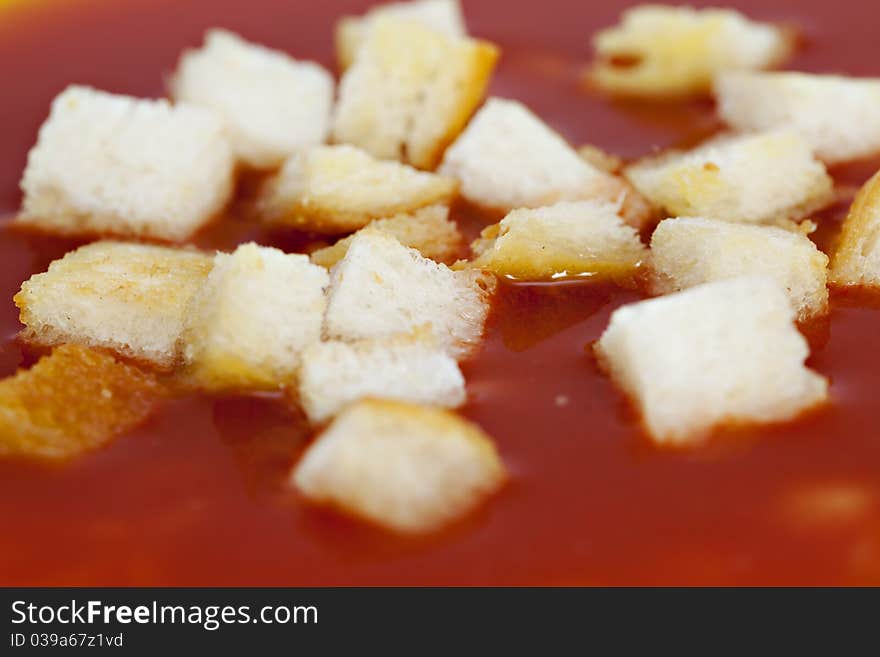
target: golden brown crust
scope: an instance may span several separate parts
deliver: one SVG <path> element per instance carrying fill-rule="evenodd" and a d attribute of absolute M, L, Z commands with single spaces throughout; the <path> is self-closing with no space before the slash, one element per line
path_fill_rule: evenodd
<path fill-rule="evenodd" d="M 757 24 L 731 9 L 699 9 L 646 5 L 628 10 L 619 24 L 601 31 L 592 38 L 597 57 L 583 75 L 584 82 L 596 91 L 615 97 L 630 98 L 649 98 L 656 101 L 668 101 L 709 94 L 714 76 L 727 70 L 762 70 L 779 66 L 794 53 L 799 34 L 790 24 Z M 769 49 L 764 49 L 762 42 L 771 29 L 774 40 Z"/>
<path fill-rule="evenodd" d="M 586 162 L 595 168 L 610 174 L 617 174 L 622 170 L 624 163 L 622 158 L 609 153 L 597 146 L 590 144 L 584 144 L 577 149 L 578 155 Z"/>
<path fill-rule="evenodd" d="M 164 395 L 164 390 L 153 375 L 118 360 L 106 352 L 76 345 L 63 345 L 39 361 L 32 368 L 0 381 L 0 455 L 56 459 L 68 458 L 103 445 L 114 437 L 134 427 L 145 419 Z"/>
<path fill-rule="evenodd" d="M 632 227 L 623 224 L 614 204 L 588 202 L 568 202 L 545 208 L 515 210 L 501 222 L 486 227 L 470 246 L 475 258 L 469 262 L 458 261 L 453 269 L 480 269 L 508 279 L 528 281 L 544 281 L 586 277 L 611 280 L 631 286 L 648 257 L 648 251 Z"/>
<path fill-rule="evenodd" d="M 373 221 L 368 226 L 389 233 L 404 245 L 417 250 L 425 257 L 446 264 L 454 260 L 461 250 L 463 241 L 455 223 L 448 219 L 448 210 L 445 206 L 433 205 L 411 213 L 406 213 Z M 310 255 L 312 262 L 329 269 L 345 256 L 353 236 L 348 236 L 329 246 L 315 250 Z"/>
<path fill-rule="evenodd" d="M 500 56 L 500 50 L 494 44 L 484 41 L 476 41 L 470 55 L 471 62 L 467 78 L 459 81 L 462 91 L 455 113 L 448 117 L 445 133 L 427 150 L 422 154 L 413 154 L 410 158 L 410 163 L 415 167 L 426 170 L 434 170 L 439 164 L 446 149 L 461 133 L 481 103 L 493 71 Z"/>
<path fill-rule="evenodd" d="M 417 211 L 428 206 L 449 204 L 458 194 L 459 182 L 454 178 L 420 171 L 399 162 L 378 160 L 360 149 L 345 145 L 319 147 L 300 153 L 289 160 L 281 171 L 263 185 L 258 203 L 258 213 L 264 222 L 330 235 L 354 232 L 374 220 Z"/>
<path fill-rule="evenodd" d="M 402 214 L 412 214 L 433 205 L 446 203 L 455 195 L 446 191 L 438 191 L 437 193 L 414 200 L 391 200 L 380 207 L 361 210 L 347 209 L 341 206 L 329 204 L 321 206 L 307 200 L 293 202 L 285 211 L 265 215 L 266 222 L 272 225 L 281 225 L 325 235 L 337 235 L 356 231 L 376 220 Z"/>
<path fill-rule="evenodd" d="M 867 267 L 866 261 L 870 254 L 877 251 L 880 240 L 880 170 L 863 187 L 856 196 L 841 229 L 837 245 L 832 257 L 830 273 L 830 282 L 837 286 L 855 286 L 859 285 L 880 286 L 880 267 L 876 263 L 873 272 Z"/>
<path fill-rule="evenodd" d="M 402 161 L 422 170 L 434 170 L 447 146 L 457 137 L 483 98 L 492 71 L 499 55 L 498 48 L 488 42 L 462 37 L 448 36 L 412 21 L 388 16 L 375 21 L 358 53 L 358 57 L 342 78 L 335 115 L 332 142 L 353 144 L 381 159 Z"/>
<path fill-rule="evenodd" d="M 342 16 L 337 22 L 334 29 L 334 44 L 339 72 L 343 72 L 353 63 L 355 55 L 355 50 L 360 41 L 360 31 L 362 19 L 354 16 Z"/>
<path fill-rule="evenodd" d="M 72 343 L 109 349 L 131 359 L 146 362 L 160 369 L 172 369 L 177 362 L 175 327 L 181 326 L 186 307 L 190 299 L 207 277 L 213 265 L 213 258 L 193 249 L 176 249 L 140 244 L 106 241 L 88 244 L 53 262 L 48 271 L 32 276 L 12 299 L 20 311 L 20 320 L 25 326 L 18 337 L 27 342 L 41 347 Z M 172 334 L 163 339 L 152 331 L 167 330 Z M 136 315 L 139 321 L 130 321 Z"/>

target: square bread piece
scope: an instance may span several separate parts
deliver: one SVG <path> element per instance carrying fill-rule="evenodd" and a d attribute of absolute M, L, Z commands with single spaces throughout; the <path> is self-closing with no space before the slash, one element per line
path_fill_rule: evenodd
<path fill-rule="evenodd" d="M 780 64 L 793 50 L 794 40 L 790 31 L 774 25 L 752 21 L 736 11 L 727 9 L 700 9 L 655 5 L 645 5 L 632 8 L 624 12 L 621 24 L 598 32 L 592 39 L 597 58 L 592 71 L 592 79 L 599 88 L 614 94 L 649 97 L 686 95 L 709 92 L 714 76 L 723 71 L 764 69 Z"/>
<path fill-rule="evenodd" d="M 381 159 L 399 159 L 421 169 L 434 170 L 447 145 L 455 139 L 481 101 L 498 56 L 498 48 L 488 43 L 466 38 L 451 37 L 404 19 L 385 17 L 374 22 L 354 63 L 342 76 L 333 130 L 334 141 L 356 145 Z"/>
<path fill-rule="evenodd" d="M 359 49 L 377 20 L 389 16 L 414 22 L 440 33 L 454 37 L 463 37 L 467 34 L 459 0 L 413 0 L 406 2 L 398 2 L 380 5 L 372 8 L 362 16 L 343 16 L 337 23 L 335 31 L 335 44 L 338 64 L 343 71 L 351 65 L 355 58 Z"/>
<path fill-rule="evenodd" d="M 274 389 L 292 382 L 304 348 L 320 339 L 326 302 L 325 291 L 330 278 L 325 269 L 311 263 L 306 255 L 285 253 L 277 249 L 249 243 L 239 246 L 232 254 L 218 253 L 206 283 L 193 299 L 183 335 L 184 354 L 188 375 L 195 384 L 210 389 Z"/>
<path fill-rule="evenodd" d="M 801 218 L 833 201 L 833 182 L 822 163 L 815 159 L 807 142 L 795 132 L 779 130 L 764 133 L 719 136 L 689 151 L 673 151 L 639 161 L 626 169 L 626 175 L 639 192 L 671 216 L 698 216 L 725 221 L 748 223 L 781 223 Z"/>
<path fill-rule="evenodd" d="M 0 456 L 15 456 L 46 459 L 64 459 L 101 446 L 116 436 L 133 428 L 147 418 L 164 393 L 154 376 L 132 365 L 120 362 L 108 353 L 77 345 L 63 345 L 41 359 L 32 367 L 0 381 Z"/>
<path fill-rule="evenodd" d="M 633 400 L 653 441 L 659 445 L 684 446 L 700 442 L 715 426 L 784 421 L 827 400 L 828 381 L 804 366 L 809 350 L 806 340 L 793 325 L 794 311 L 785 293 L 774 280 L 764 277 L 744 277 L 703 284 L 682 292 L 621 307 L 612 314 L 610 324 L 594 348 L 614 380 Z"/>
<path fill-rule="evenodd" d="M 618 213 L 619 206 L 603 201 L 580 201 L 576 202 L 561 202 L 551 206 L 533 209 L 523 208 L 509 213 L 500 223 L 484 229 L 480 238 L 471 245 L 475 258 L 466 266 L 491 271 L 497 275 L 520 280 L 548 280 L 571 277 L 600 277 L 622 280 L 633 277 L 648 253 L 636 230 L 625 223 Z"/>
<path fill-rule="evenodd" d="M 417 250 L 425 257 L 439 262 L 448 263 L 454 261 L 462 247 L 463 239 L 455 222 L 449 219 L 449 208 L 443 205 L 433 205 L 411 213 L 399 214 L 370 222 L 366 228 L 379 230 L 393 236 L 403 245 Z M 329 246 L 313 251 L 310 255 L 312 262 L 329 269 L 344 257 L 355 235 L 350 235 Z"/>
<path fill-rule="evenodd" d="M 357 230 L 375 219 L 413 212 L 430 205 L 448 203 L 457 195 L 458 183 L 454 179 L 432 173 L 419 171 L 401 163 L 376 159 L 364 151 L 347 145 L 314 147 L 291 157 L 277 175 L 268 181 L 262 192 L 259 210 L 265 222 L 325 234 L 339 234 Z"/>
<path fill-rule="evenodd" d="M 639 226 L 645 220 L 646 206 L 637 207 L 631 200 L 636 194 L 624 181 L 597 168 L 585 160 L 559 135 L 519 102 L 491 97 L 479 111 L 462 134 L 446 152 L 438 172 L 458 179 L 461 183 L 461 194 L 472 203 L 492 211 L 504 212 L 523 207 L 540 207 L 564 200 L 600 199 L 623 203 L 626 222 Z M 635 213 L 627 211 L 630 204 L 636 209 Z"/>
<path fill-rule="evenodd" d="M 880 171 L 865 184 L 856 197 L 843 224 L 831 266 L 831 280 L 835 285 L 846 286 L 862 285 L 875 287 L 880 285 Z"/>
<path fill-rule="evenodd" d="M 176 72 L 170 83 L 171 96 L 177 101 L 183 101 L 213 109 L 225 119 L 233 149 L 239 161 L 253 168 L 265 169 L 278 167 L 298 149 L 323 143 L 329 131 L 335 83 L 329 72 L 314 62 L 297 61 L 285 53 L 248 42 L 228 31 L 215 29 L 206 34 L 204 46 L 200 49 L 187 51 L 182 55 Z"/>
<path fill-rule="evenodd" d="M 165 100 L 144 100 L 110 94 L 74 85 L 54 99 L 50 116 L 40 129 L 37 145 L 30 152 L 21 185 L 25 199 L 17 223 L 47 232 L 73 236 L 112 235 L 152 238 L 167 241 L 183 241 L 223 210 L 232 193 L 234 160 L 222 119 L 212 111 L 186 104 L 172 106 Z"/>
<path fill-rule="evenodd" d="M 795 130 L 804 137 L 819 158 L 830 164 L 861 158 L 880 153 L 880 112 L 875 110 L 880 104 L 880 78 L 857 78 L 833 75 L 821 75 L 793 72 L 768 72 L 758 73 L 739 72 L 723 74 L 716 80 L 715 88 L 718 110 L 723 120 L 736 130 L 764 130 L 782 127 Z"/>
<path fill-rule="evenodd" d="M 826 313 L 828 306 L 828 293 L 826 285 L 828 259 L 804 233 L 772 226 L 737 224 L 693 217 L 668 219 L 661 222 L 651 237 L 651 261 L 653 293 L 666 294 L 709 282 L 748 275 L 765 275 L 774 279 L 787 292 L 800 321 Z"/>
<path fill-rule="evenodd" d="M 343 259 L 332 270 L 324 328 L 325 338 L 349 341 L 409 334 L 426 325 L 441 349 L 458 359 L 470 353 L 480 342 L 489 309 L 489 301 L 496 284 L 495 278 L 476 270 L 453 271 L 446 266 L 423 257 L 414 249 L 405 247 L 392 236 L 377 230 L 367 229 L 356 235 Z"/>
<path fill-rule="evenodd" d="M 299 400 L 311 423 L 319 424 L 329 420 L 350 403 L 369 397 L 389 399 L 452 408 L 462 405 L 466 398 L 464 378 L 455 360 L 434 345 L 434 341 L 422 331 L 412 335 L 352 342 L 330 341 L 314 343 L 303 352 L 298 378 Z"/>
<path fill-rule="evenodd" d="M 20 312 L 20 320 L 25 326 L 21 336 L 29 342 L 42 345 L 74 343 L 107 348 L 126 356 L 151 363 L 159 368 L 172 368 L 178 361 L 178 342 L 190 300 L 204 283 L 212 267 L 212 257 L 195 251 L 136 244 L 104 241 L 86 245 L 51 263 L 47 272 L 32 276 L 13 299 Z"/>
<path fill-rule="evenodd" d="M 334 507 L 345 513 L 400 533 L 423 533 L 438 529 L 470 512 L 503 484 L 507 477 L 505 468 L 490 438 L 477 426 L 446 410 L 387 400 L 364 400 L 344 410 L 307 450 L 293 472 L 292 482 L 304 496 L 316 503 Z"/>

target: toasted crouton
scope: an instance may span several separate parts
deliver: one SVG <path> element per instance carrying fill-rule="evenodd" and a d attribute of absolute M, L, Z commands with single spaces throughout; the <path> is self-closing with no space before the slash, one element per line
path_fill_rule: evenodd
<path fill-rule="evenodd" d="M 76 345 L 63 345 L 38 361 L 32 368 L 0 381 L 0 456 L 19 456 L 49 459 L 64 459 L 96 448 L 137 425 L 149 415 L 162 395 L 162 390 L 155 377 L 132 365 L 119 362 L 111 354 Z"/>
<path fill-rule="evenodd" d="M 280 250 L 249 243 L 240 246 L 231 254 L 220 253 L 216 255 L 213 269 L 201 291 L 193 298 L 183 335 L 185 361 L 192 379 L 199 385 L 211 389 L 273 389 L 291 382 L 299 364 L 301 351 L 313 342 L 320 340 L 326 301 L 324 292 L 329 280 L 326 269 L 310 263 L 307 255 L 286 254 Z"/>
<path fill-rule="evenodd" d="M 455 37 L 461 37 L 467 35 L 459 0 L 413 0 L 406 2 L 398 2 L 380 5 L 373 8 L 360 17 L 344 16 L 337 22 L 335 33 L 335 43 L 337 59 L 341 70 L 347 69 L 354 60 L 359 49 L 377 19 L 390 16 L 415 22 L 440 33 Z"/>
<path fill-rule="evenodd" d="M 582 159 L 595 168 L 610 174 L 617 174 L 622 168 L 624 163 L 623 159 L 606 151 L 599 147 L 592 144 L 584 144 L 577 148 L 577 153 Z"/>
<path fill-rule="evenodd" d="M 309 448 L 293 471 L 292 482 L 301 493 L 314 502 L 334 507 L 346 513 L 401 533 L 422 533 L 437 529 L 466 514 L 502 485 L 506 478 L 506 471 L 491 440 L 476 426 L 445 410 L 386 400 L 364 400 L 347 408 Z"/>
<path fill-rule="evenodd" d="M 428 323 L 440 349 L 457 358 L 467 355 L 479 343 L 489 308 L 489 298 L 495 287 L 495 278 L 474 270 L 456 271 L 423 257 L 415 250 L 403 246 L 392 236 L 377 230 L 369 229 L 359 232 L 353 239 L 345 256 L 332 270 L 324 328 L 326 338 L 348 341 L 384 337 L 411 332 Z"/>
<path fill-rule="evenodd" d="M 299 400 L 310 421 L 317 424 L 325 422 L 351 403 L 368 397 L 390 399 L 453 408 L 460 406 L 465 400 L 464 379 L 456 361 L 435 346 L 430 338 L 418 334 L 354 342 L 328 341 L 314 343 L 303 352 L 301 367 L 298 374 Z"/>
<path fill-rule="evenodd" d="M 410 213 L 430 205 L 447 203 L 457 195 L 458 184 L 454 179 L 414 169 L 401 163 L 377 160 L 365 152 L 347 145 L 315 147 L 290 158 L 279 173 L 263 189 L 260 210 L 266 222 L 327 234 L 336 234 L 354 231 L 376 219 L 402 213 Z"/>
<path fill-rule="evenodd" d="M 780 64 L 792 53 L 794 42 L 790 30 L 774 25 L 751 21 L 737 11 L 726 9 L 701 9 L 656 5 L 643 5 L 626 10 L 621 25 L 599 31 L 592 41 L 598 57 L 592 71 L 592 79 L 600 89 L 616 94 L 631 96 L 678 96 L 709 92 L 714 76 L 723 71 L 764 69 Z"/>
<path fill-rule="evenodd" d="M 333 131 L 334 141 L 353 144 L 382 159 L 399 159 L 421 169 L 434 170 L 447 145 L 455 139 L 483 98 L 485 89 L 498 56 L 496 47 L 486 42 L 448 36 L 404 19 L 380 18 L 371 27 L 355 62 L 346 72 L 341 81 Z"/>
<path fill-rule="evenodd" d="M 831 279 L 834 284 L 842 286 L 864 285 L 869 286 L 880 286 L 880 171 L 865 184 L 856 197 L 843 224 L 837 247 L 833 256 L 831 271 Z"/>
<path fill-rule="evenodd" d="M 367 226 L 394 236 L 403 245 L 417 250 L 425 257 L 440 262 L 448 263 L 453 260 L 461 248 L 462 238 L 455 223 L 449 219 L 449 208 L 442 205 L 433 205 L 409 214 L 405 213 L 373 221 Z M 345 256 L 354 236 L 348 236 L 327 247 L 312 252 L 310 256 L 313 263 L 330 268 Z"/>
<path fill-rule="evenodd" d="M 462 195 L 474 204 L 501 213 L 523 207 L 542 207 L 559 201 L 599 199 L 630 205 L 630 196 L 636 196 L 625 182 L 597 168 L 578 155 L 576 151 L 520 102 L 491 97 L 480 110 L 459 138 L 447 151 L 439 172 L 460 180 Z M 645 218 L 645 207 L 638 206 L 635 213 L 625 213 L 628 223 L 639 226 Z"/>
<path fill-rule="evenodd" d="M 742 135 L 725 135 L 712 139 L 689 152 L 673 151 L 640 161 L 626 169 L 626 175 L 640 193 L 673 216 L 698 216 L 725 221 L 748 223 L 783 223 L 801 218 L 831 202 L 833 198 L 833 182 L 822 164 L 814 158 L 808 144 L 794 132 L 781 130 L 763 133 Z"/>
<path fill-rule="evenodd" d="M 472 244 L 475 257 L 467 266 L 490 271 L 500 276 L 523 280 L 544 280 L 586 276 L 607 277 L 618 280 L 631 278 L 647 255 L 647 249 L 641 242 L 635 229 L 627 225 L 619 215 L 617 206 L 603 201 L 581 201 L 577 202 L 562 202 L 543 208 L 514 210 L 499 223 L 484 230 L 481 238 Z"/>
<path fill-rule="evenodd" d="M 875 110 L 880 104 L 880 78 L 856 78 L 832 75 L 820 75 L 795 72 L 777 72 L 749 73 L 741 72 L 721 75 L 715 82 L 715 91 L 720 115 L 727 124 L 738 130 L 764 130 L 782 127 L 795 130 L 804 137 L 819 158 L 830 164 L 856 159 L 880 153 L 880 114 Z"/>
<path fill-rule="evenodd" d="M 149 362 L 162 369 L 174 366 L 178 358 L 178 341 L 189 302 L 207 278 L 212 266 L 212 258 L 196 251 L 104 241 L 86 245 L 51 263 L 47 272 L 35 275 L 23 284 L 14 301 L 20 312 L 20 320 L 25 326 L 21 337 L 32 343 L 49 346 L 68 343 L 107 348 L 129 357 Z"/>
<path fill-rule="evenodd" d="M 224 118 L 235 154 L 239 160 L 250 167 L 264 169 L 276 167 L 299 149 L 323 143 L 328 135 L 335 83 L 329 72 L 315 63 L 295 60 L 285 53 L 247 42 L 231 32 L 216 29 L 208 32 L 202 49 L 185 51 L 170 84 L 171 95 L 178 101 L 184 101 L 214 109 Z"/>
<path fill-rule="evenodd" d="M 826 400 L 828 381 L 803 365 L 809 351 L 806 341 L 793 325 L 794 311 L 783 289 L 769 277 L 743 277 L 704 284 L 664 297 L 623 306 L 613 313 L 608 327 L 595 346 L 599 358 L 619 386 L 633 399 L 653 440 L 660 445 L 682 446 L 699 442 L 717 425 L 784 421 Z"/>
<path fill-rule="evenodd" d="M 703 283 L 748 275 L 765 275 L 774 279 L 787 293 L 801 321 L 826 312 L 829 303 L 826 283 L 828 259 L 804 233 L 771 226 L 737 224 L 700 218 L 675 218 L 662 221 L 651 236 L 651 262 L 653 273 L 653 291 L 659 295 L 683 290 Z"/>
<path fill-rule="evenodd" d="M 234 159 L 221 118 L 209 110 L 184 104 L 172 107 L 166 100 L 141 100 L 74 86 L 67 89 L 54 100 L 49 118 L 42 126 L 36 146 L 31 150 L 21 185 L 24 195 L 22 210 L 16 221 L 21 225 L 69 236 L 113 235 L 143 237 L 171 241 L 184 241 L 223 209 L 232 193 Z"/>

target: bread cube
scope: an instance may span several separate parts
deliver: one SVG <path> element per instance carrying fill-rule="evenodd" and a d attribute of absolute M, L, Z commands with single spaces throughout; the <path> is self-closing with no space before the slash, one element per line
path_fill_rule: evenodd
<path fill-rule="evenodd" d="M 374 22 L 354 63 L 342 76 L 333 129 L 334 141 L 356 145 L 381 159 L 399 159 L 421 169 L 434 170 L 447 145 L 455 139 L 481 101 L 498 56 L 498 48 L 486 42 L 448 36 L 404 19 L 385 17 Z"/>
<path fill-rule="evenodd" d="M 624 162 L 621 157 L 614 155 L 595 145 L 591 144 L 584 144 L 576 149 L 579 157 L 598 170 L 611 174 L 616 174 L 623 168 Z"/>
<path fill-rule="evenodd" d="M 188 373 L 197 384 L 208 389 L 277 389 L 292 381 L 303 349 L 321 338 L 323 317 L 326 306 L 325 290 L 330 279 L 325 269 L 311 263 L 306 255 L 285 253 L 277 249 L 249 243 L 239 246 L 232 254 L 218 253 L 206 283 L 194 298 L 187 316 L 187 323 L 183 334 L 184 352 Z"/>
<path fill-rule="evenodd" d="M 21 336 L 28 342 L 48 346 L 70 343 L 106 348 L 164 369 L 173 367 L 179 360 L 178 342 L 190 300 L 204 283 L 212 267 L 212 258 L 196 251 L 126 243 L 103 241 L 84 246 L 51 263 L 47 272 L 35 275 L 23 284 L 14 301 L 20 312 L 20 320 L 25 326 Z"/>
<path fill-rule="evenodd" d="M 285 53 L 247 42 L 231 32 L 215 29 L 207 32 L 203 48 L 184 52 L 170 85 L 171 94 L 176 101 L 183 101 L 213 109 L 225 119 L 233 149 L 239 161 L 252 168 L 267 169 L 280 166 L 286 158 L 303 148 L 323 143 L 328 135 L 335 83 L 329 72 L 314 62 L 297 61 Z"/>
<path fill-rule="evenodd" d="M 449 262 L 454 260 L 462 245 L 462 237 L 455 223 L 449 219 L 449 208 L 443 205 L 433 205 L 411 213 L 404 213 L 372 221 L 367 228 L 380 230 L 393 236 L 403 245 L 417 250 L 425 257 L 440 262 Z M 313 263 L 330 268 L 344 257 L 354 237 L 349 235 L 332 245 L 312 252 L 310 256 Z"/>
<path fill-rule="evenodd" d="M 472 244 L 475 257 L 467 266 L 490 271 L 497 275 L 520 280 L 549 280 L 572 277 L 605 277 L 620 280 L 632 277 L 648 254 L 635 229 L 625 223 L 618 213 L 618 206 L 604 201 L 580 201 L 576 202 L 562 202 L 543 208 L 513 210 L 500 223 L 483 230 L 481 238 Z"/>
<path fill-rule="evenodd" d="M 624 182 L 587 162 L 567 143 L 520 102 L 490 97 L 459 138 L 447 151 L 438 172 L 460 180 L 462 195 L 476 205 L 498 212 L 504 212 L 523 207 L 542 207 L 559 201 L 599 199 L 628 204 L 633 192 Z M 638 226 L 642 222 L 644 212 L 642 208 L 634 215 L 625 212 L 628 222 Z"/>
<path fill-rule="evenodd" d="M 822 164 L 814 158 L 808 144 L 794 132 L 781 130 L 763 133 L 740 135 L 721 135 L 689 151 L 673 151 L 640 161 L 626 169 L 626 175 L 640 193 L 672 216 L 702 216 L 710 219 L 747 223 L 785 223 L 790 220 L 799 219 L 833 201 L 833 182 Z"/>
<path fill-rule="evenodd" d="M 795 130 L 806 140 L 819 158 L 830 164 L 861 158 L 880 153 L 880 116 L 875 109 L 880 103 L 880 78 L 856 78 L 833 75 L 821 75 L 793 72 L 775 72 L 753 73 L 740 72 L 721 75 L 714 84 L 719 114 L 726 123 L 737 130 L 764 130 L 782 127 Z"/>
<path fill-rule="evenodd" d="M 310 421 L 319 424 L 329 420 L 350 403 L 369 397 L 389 399 L 452 408 L 462 405 L 466 399 L 465 382 L 457 363 L 447 354 L 435 346 L 433 339 L 417 334 L 354 342 L 328 341 L 314 343 L 303 352 L 298 381 L 299 400 Z"/>
<path fill-rule="evenodd" d="M 609 325 L 594 348 L 615 382 L 628 394 L 641 413 L 645 427 L 655 443 L 668 446 L 688 446 L 699 442 L 718 425 L 775 422 L 789 419 L 827 400 L 828 381 L 803 365 L 810 351 L 805 339 L 793 325 L 794 311 L 784 290 L 771 278 L 758 276 L 737 278 L 703 284 L 671 295 L 624 306 L 613 312 Z"/>
<path fill-rule="evenodd" d="M 489 308 L 489 299 L 495 287 L 495 278 L 475 270 L 453 271 L 446 266 L 423 257 L 416 250 L 405 247 L 390 235 L 374 229 L 366 229 L 355 235 L 345 256 L 332 270 L 324 328 L 325 338 L 349 341 L 409 334 L 427 324 L 439 347 L 457 359 L 469 354 L 479 343 Z"/>
<path fill-rule="evenodd" d="M 133 428 L 147 418 L 163 395 L 162 389 L 154 376 L 132 365 L 120 362 L 108 353 L 77 345 L 63 345 L 38 361 L 32 368 L 0 381 L 0 456 L 24 457 L 46 459 L 65 459 L 99 447 L 115 437 Z"/>
<path fill-rule="evenodd" d="M 668 219 L 660 223 L 652 235 L 651 246 L 651 262 L 653 273 L 653 292 L 660 294 L 675 292 L 708 282 L 748 275 L 765 275 L 775 280 L 787 293 L 801 321 L 827 312 L 828 294 L 826 283 L 828 259 L 804 233 L 771 226 L 737 224 L 694 217 Z"/>
<path fill-rule="evenodd" d="M 601 31 L 592 39 L 597 58 L 591 73 L 593 81 L 599 88 L 614 94 L 651 97 L 688 95 L 709 92 L 714 76 L 724 71 L 765 69 L 779 64 L 792 53 L 794 41 L 791 31 L 775 25 L 751 21 L 740 13 L 729 9 L 699 9 L 658 5 L 644 5 L 625 10 L 621 24 Z"/>
<path fill-rule="evenodd" d="M 166 100 L 141 100 L 72 85 L 54 100 L 49 118 L 40 129 L 37 145 L 31 150 L 21 186 L 25 199 L 16 223 L 48 232 L 71 236 L 112 235 L 142 237 L 170 241 L 183 241 L 223 210 L 232 193 L 234 160 L 221 118 L 212 111 L 185 104 L 172 107 Z"/>
<path fill-rule="evenodd" d="M 390 16 L 418 23 L 425 27 L 446 35 L 454 37 L 466 37 L 466 28 L 458 0 L 413 0 L 406 2 L 397 2 L 379 5 L 371 9 L 362 16 L 343 16 L 337 23 L 335 33 L 335 44 L 338 63 L 342 70 L 347 69 L 353 62 L 361 45 L 378 18 Z"/>
<path fill-rule="evenodd" d="M 454 179 L 414 169 L 401 163 L 377 160 L 362 150 L 346 145 L 316 147 L 292 156 L 282 169 L 263 189 L 260 207 L 264 220 L 270 223 L 326 234 L 337 234 L 355 231 L 373 220 L 403 213 L 411 213 L 430 205 L 447 203 L 457 195 L 458 184 Z"/>
<path fill-rule="evenodd" d="M 491 440 L 476 426 L 445 410 L 388 400 L 364 400 L 345 409 L 307 450 L 293 472 L 292 482 L 304 496 L 316 503 L 334 507 L 345 513 L 401 533 L 423 533 L 435 530 L 465 515 L 501 486 L 506 478 L 506 470 Z"/>
<path fill-rule="evenodd" d="M 880 285 L 880 171 L 865 184 L 856 197 L 843 224 L 831 265 L 831 279 L 834 284 L 841 286 L 854 286 L 859 285 L 875 287 Z"/>

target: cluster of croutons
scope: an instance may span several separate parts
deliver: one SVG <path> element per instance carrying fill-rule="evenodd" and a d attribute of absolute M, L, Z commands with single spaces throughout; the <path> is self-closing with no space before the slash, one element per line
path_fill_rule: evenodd
<path fill-rule="evenodd" d="M 658 443 L 692 443 L 721 423 L 782 421 L 827 400 L 828 381 L 803 365 L 810 349 L 796 325 L 828 312 L 827 257 L 809 240 L 809 215 L 835 199 L 825 164 L 880 151 L 880 120 L 872 108 L 880 81 L 756 71 L 782 61 L 793 44 L 788 30 L 747 20 L 733 11 L 645 7 L 628 12 L 621 27 L 598 34 L 592 80 L 608 92 L 650 96 L 716 92 L 721 116 L 734 130 L 688 151 L 662 153 L 625 166 L 596 148 L 575 149 L 519 101 L 484 97 L 499 50 L 468 35 L 457 0 L 413 0 L 340 20 L 336 35 L 341 81 L 321 67 L 213 29 L 201 48 L 184 53 L 170 82 L 171 101 L 133 99 L 74 85 L 56 97 L 21 180 L 25 199 L 16 223 L 49 233 L 101 238 L 66 255 L 24 283 L 16 297 L 27 342 L 56 349 L 31 369 L 0 383 L 0 394 L 9 398 L 0 452 L 61 458 L 98 445 L 142 420 L 169 387 L 229 392 L 280 391 L 321 431 L 290 475 L 292 484 L 308 498 L 404 533 L 432 530 L 464 514 L 505 482 L 506 470 L 492 442 L 480 429 L 452 412 L 467 401 L 460 363 L 479 347 L 497 280 L 603 279 L 629 286 L 646 282 L 655 298 L 618 309 L 595 349 L 603 365 L 639 408 L 649 435 Z M 265 172 L 255 209 L 259 221 L 335 238 L 335 243 L 305 255 L 248 243 L 229 253 L 207 254 L 185 245 L 198 230 L 225 211 L 241 168 Z M 880 284 L 880 182 L 873 182 L 853 205 L 831 272 L 837 284 Z M 449 208 L 458 197 L 501 218 L 466 250 Z"/>

